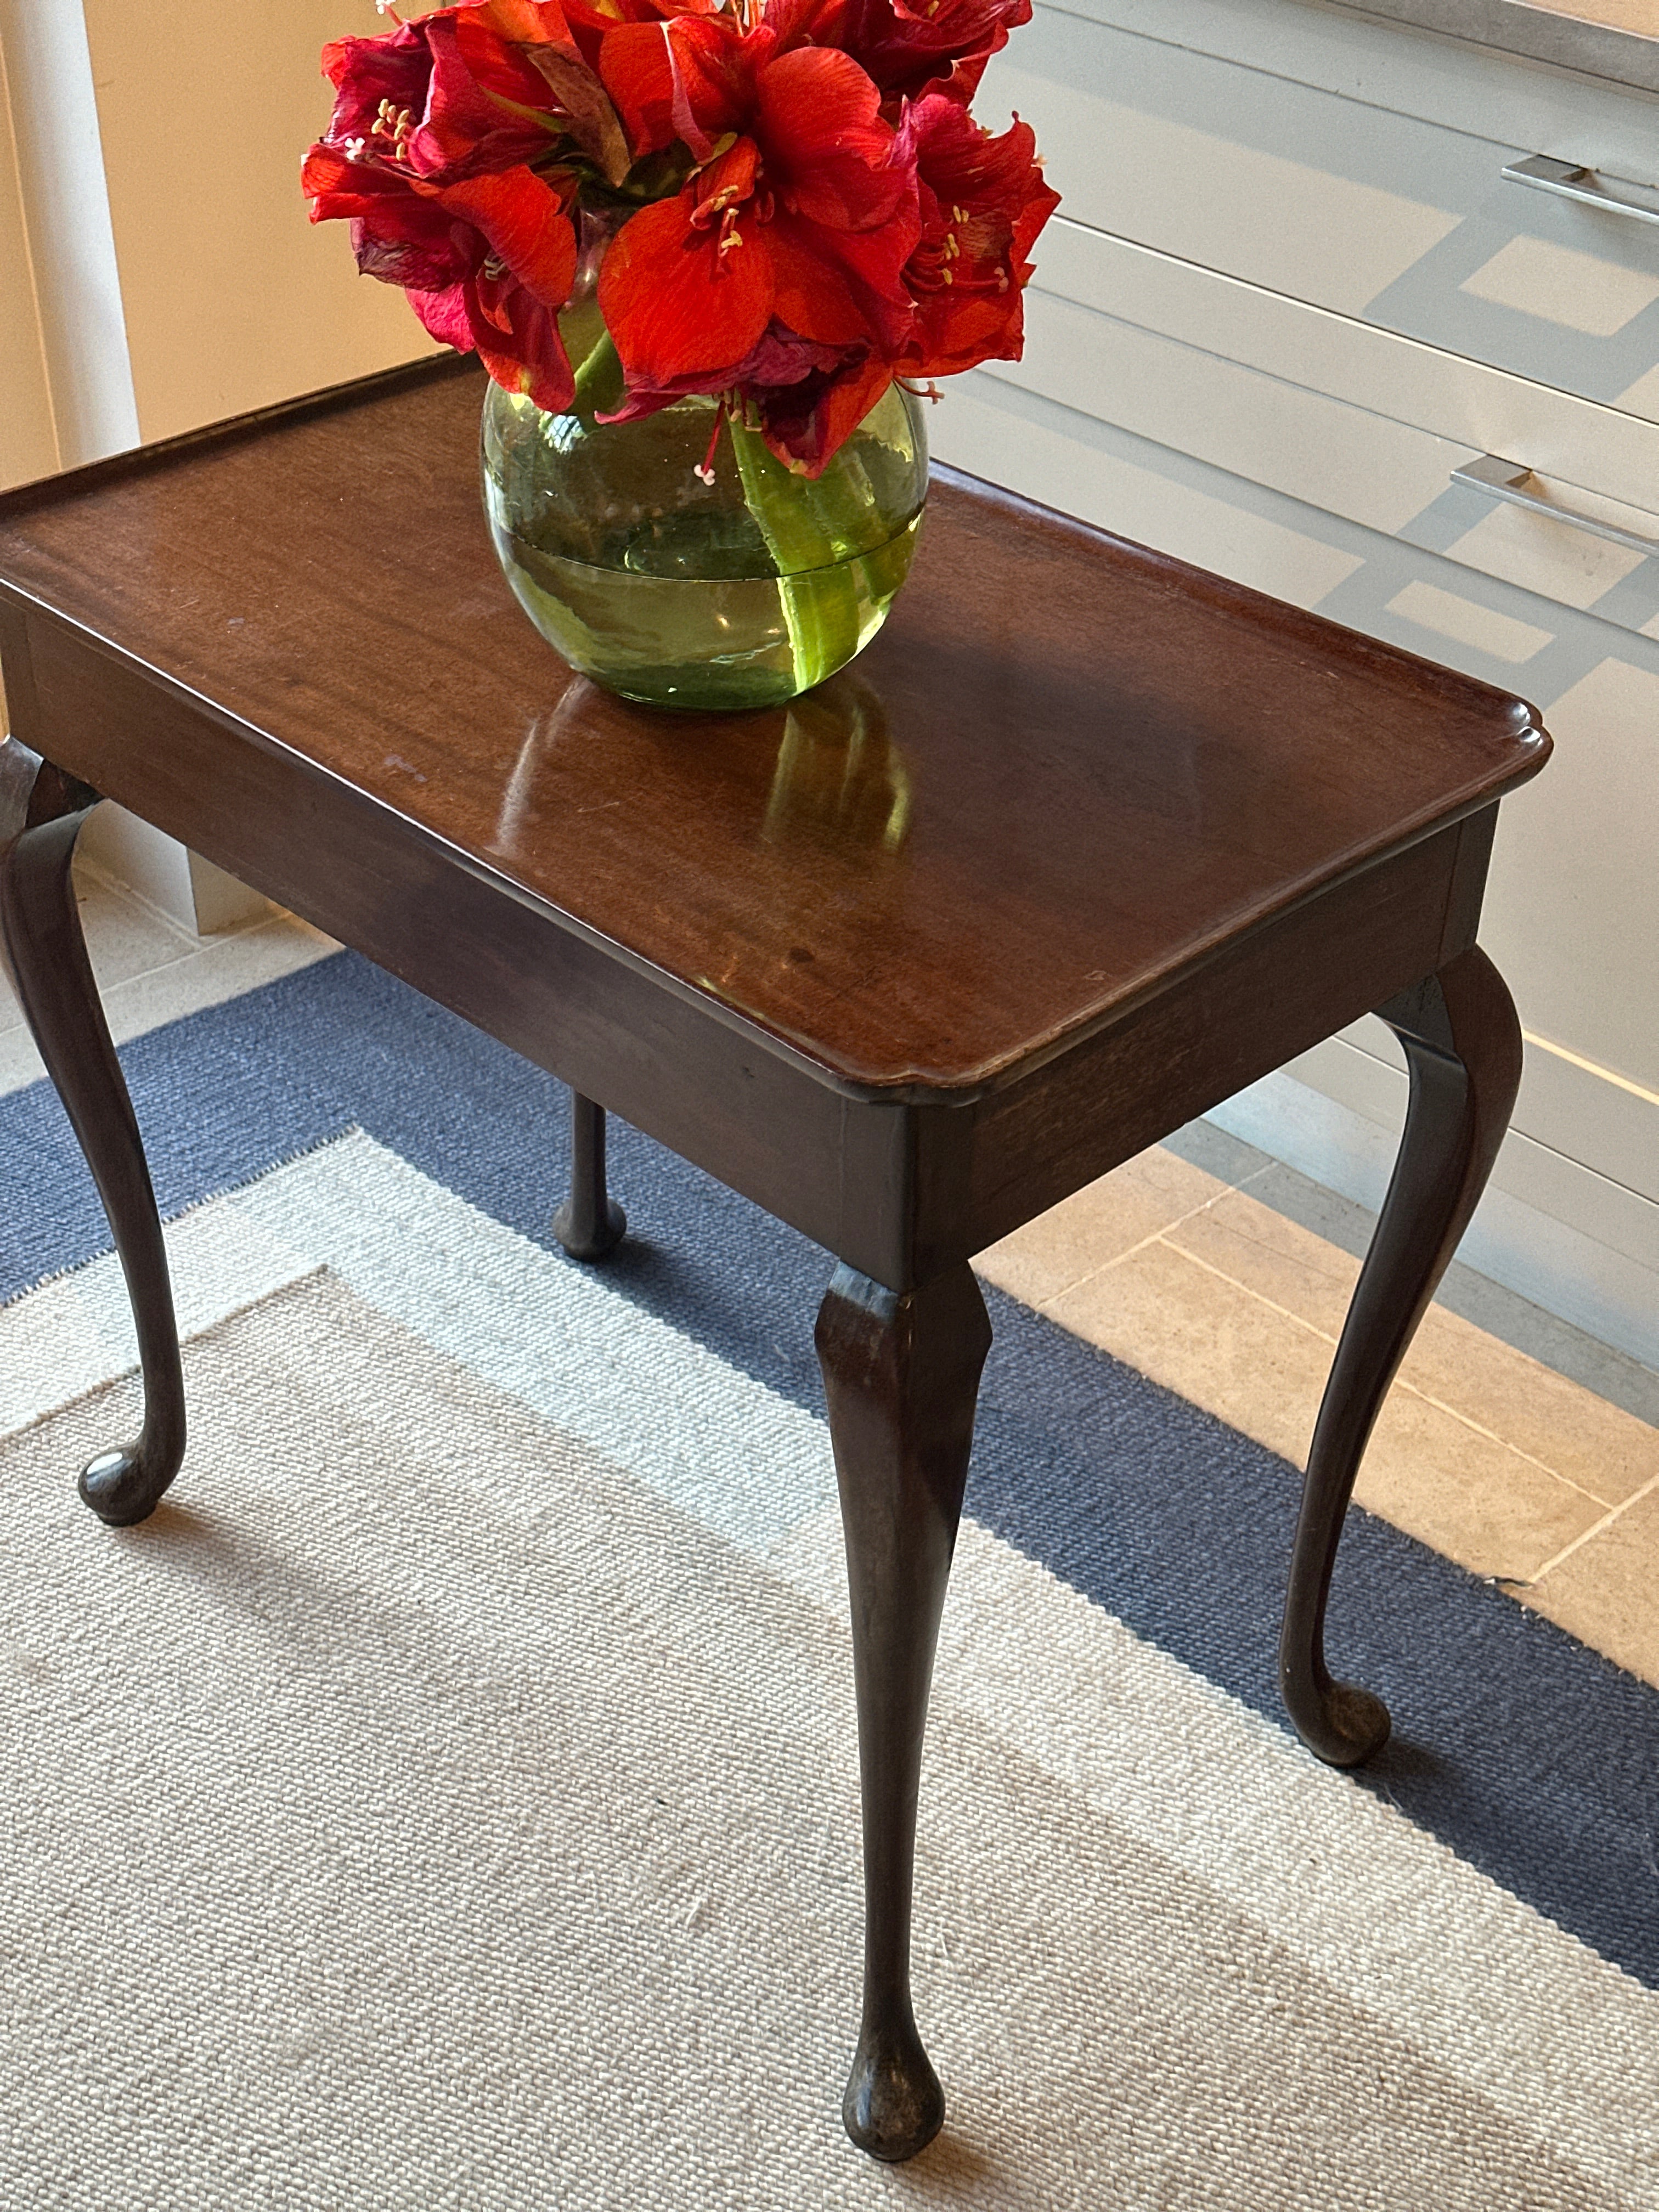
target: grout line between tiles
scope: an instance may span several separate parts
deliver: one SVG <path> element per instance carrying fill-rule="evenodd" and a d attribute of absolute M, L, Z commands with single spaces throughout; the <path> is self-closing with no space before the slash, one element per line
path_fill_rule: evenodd
<path fill-rule="evenodd" d="M 1034 1305 L 1033 1310 L 1046 1314 L 1049 1307 L 1085 1283 L 1094 1279 L 1147 1249 L 1151 1244 L 1165 1239 L 1170 1231 L 1205 1212 L 1245 1187 L 1245 1183 L 1270 1170 L 1264 1169 L 1256 1170 L 1241 1184 L 1227 1184 L 1214 1195 L 1167 1222 L 1098 1267 L 1087 1270 Z"/>
<path fill-rule="evenodd" d="M 1528 1582 L 1510 1586 L 1528 1589 L 1536 1589 L 1549 1573 L 1595 1538 L 1604 1533 L 1633 1506 L 1659 1489 L 1659 1474 L 1656 1474 L 1627 1499 L 1607 1512 L 1602 1518 L 1570 1543 L 1537 1570 Z"/>
<path fill-rule="evenodd" d="M 1518 1445 L 1407 1380 L 1397 1377 L 1390 1388 L 1401 1389 L 1425 1403 L 1433 1407 L 1519 1460 L 1531 1465 L 1601 1509 L 1610 1517 L 1625 1509 L 1623 1505 L 1608 1509 L 1607 1502 Z M 1163 1243 L 1172 1251 L 1311 1334 L 1334 1351 L 1337 1340 L 1322 1329 L 1183 1247 L 1169 1243 L 1167 1229 L 1143 1240 L 1134 1249 L 1138 1251 L 1154 1242 Z M 1633 1496 L 1642 1496 L 1659 1480 L 1657 1475 Z M 1634 1497 L 1624 1504 L 1634 1503 Z M 1195 1207 L 1194 1213 L 1205 1210 Z M 1121 1258 L 1132 1256 L 1126 1252 Z M 1096 1272 L 1104 1273 L 1107 1267 Z"/>
<path fill-rule="evenodd" d="M 185 953 L 193 949 L 202 940 L 176 921 L 173 915 L 137 888 L 112 875 L 95 861 L 83 860 L 76 864 L 75 873 L 77 879 L 88 878 L 118 903 L 132 907 L 176 939 Z"/>

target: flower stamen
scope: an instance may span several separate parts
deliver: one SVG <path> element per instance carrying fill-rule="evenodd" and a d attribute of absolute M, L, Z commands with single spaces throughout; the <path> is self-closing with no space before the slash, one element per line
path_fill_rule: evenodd
<path fill-rule="evenodd" d="M 702 463 L 694 467 L 693 474 L 706 485 L 712 487 L 715 482 L 714 459 L 726 416 L 726 402 L 723 397 L 717 404 L 712 433 Z"/>
<path fill-rule="evenodd" d="M 408 161 L 408 143 L 414 134 L 415 127 L 412 110 L 409 108 L 398 109 L 391 100 L 382 98 L 376 119 L 371 128 L 371 135 L 389 142 L 393 159 L 402 161 Z"/>

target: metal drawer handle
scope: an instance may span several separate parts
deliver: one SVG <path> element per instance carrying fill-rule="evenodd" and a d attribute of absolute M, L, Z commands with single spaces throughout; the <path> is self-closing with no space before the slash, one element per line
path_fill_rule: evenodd
<path fill-rule="evenodd" d="M 1543 155 L 1533 155 L 1505 167 L 1502 173 L 1504 178 L 1612 212 L 1659 224 L 1659 188 L 1601 177 L 1594 168 L 1577 166 Z"/>
<path fill-rule="evenodd" d="M 1644 555 L 1659 555 L 1659 537 L 1636 533 L 1565 507 L 1523 487 L 1536 479 L 1528 466 L 1488 454 L 1451 471 L 1451 482 L 1470 486 L 1526 509 L 1596 535 Z"/>

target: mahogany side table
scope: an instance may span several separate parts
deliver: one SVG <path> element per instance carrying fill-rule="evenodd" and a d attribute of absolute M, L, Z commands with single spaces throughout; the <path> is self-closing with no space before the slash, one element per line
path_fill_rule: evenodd
<path fill-rule="evenodd" d="M 817 1323 L 850 1563 L 867 1915 L 863 2021 L 843 2109 L 854 2141 L 881 2159 L 911 2156 L 940 2126 L 944 2099 L 914 2022 L 908 1963 L 913 1856 L 925 1711 L 989 1328 L 970 1256 L 1061 1198 L 1372 1008 L 1401 1036 L 1412 1076 L 1402 1150 L 1319 1413 L 1290 1573 L 1279 1673 L 1291 1719 L 1322 1759 L 1354 1764 L 1387 1736 L 1382 1703 L 1328 1674 L 1322 1640 L 1328 1578 L 1358 1463 L 1384 1393 L 1483 1188 L 1513 1103 L 1521 1061 L 1515 1010 L 1474 938 L 1498 799 L 1542 767 L 1550 741 L 1522 702 L 951 472 L 938 471 L 913 577 L 883 635 L 849 671 L 787 709 L 683 718 L 629 708 L 569 675 L 513 605 L 486 539 L 473 473 L 479 374 L 448 359 L 392 373 L 68 474 L 0 498 L 0 641 L 13 734 L 0 748 L 0 931 L 22 1004 L 103 1196 L 136 1309 L 146 1401 L 142 1435 L 82 1473 L 87 1504 L 117 1526 L 147 1516 L 177 1473 L 185 1441 L 181 1367 L 161 1232 L 139 1134 L 88 965 L 68 869 L 78 830 L 100 794 L 115 799 L 529 1056 L 576 1094 L 576 1182 L 556 1226 L 568 1249 L 592 1257 L 622 1232 L 604 1184 L 604 1111 L 615 1111 L 817 1241 L 836 1262 Z"/>

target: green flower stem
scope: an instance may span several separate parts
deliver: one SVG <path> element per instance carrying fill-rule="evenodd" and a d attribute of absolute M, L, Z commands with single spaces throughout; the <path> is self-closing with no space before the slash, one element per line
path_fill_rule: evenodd
<path fill-rule="evenodd" d="M 855 580 L 845 557 L 854 548 L 836 529 L 837 497 L 829 486 L 793 473 L 779 462 L 758 433 L 728 416 L 730 434 L 748 507 L 759 524 L 779 571 L 779 590 L 798 681 L 806 689 L 822 681 L 854 656 L 859 642 L 859 606 Z"/>
<path fill-rule="evenodd" d="M 624 386 L 621 362 L 610 332 L 602 325 L 599 337 L 574 373 L 574 411 L 589 419 L 599 412 L 610 412 L 620 404 Z"/>

